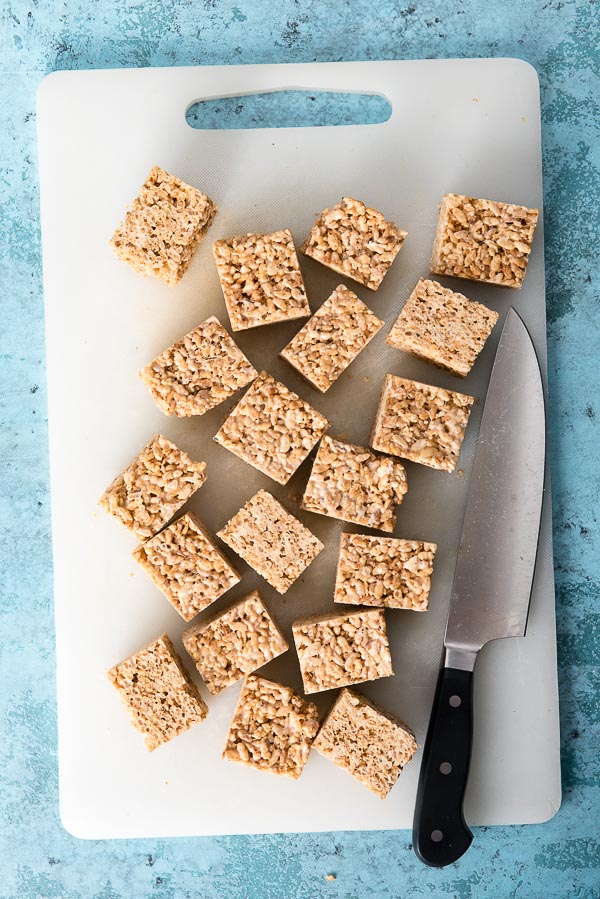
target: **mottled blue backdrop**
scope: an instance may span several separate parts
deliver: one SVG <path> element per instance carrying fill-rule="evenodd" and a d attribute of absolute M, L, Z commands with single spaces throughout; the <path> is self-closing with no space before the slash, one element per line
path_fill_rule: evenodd
<path fill-rule="evenodd" d="M 598 364 L 600 301 L 598 294 L 599 156 L 598 8 L 594 0 L 475 0 L 426 2 L 401 0 L 271 0 L 267 2 L 166 0 L 133 3 L 116 0 L 5 0 L 2 5 L 0 139 L 1 214 L 0 219 L 0 582 L 1 586 L 0 705 L 0 896 L 96 899 L 197 896 L 206 899 L 445 897 L 497 899 L 580 899 L 599 896 L 598 603 L 600 588 L 598 447 L 600 412 Z M 534 64 L 540 74 L 543 116 L 550 399 L 564 792 L 563 807 L 553 821 L 536 827 L 478 828 L 473 849 L 457 864 L 443 871 L 423 869 L 412 854 L 408 832 L 81 843 L 63 831 L 58 817 L 51 558 L 43 320 L 35 131 L 35 88 L 44 74 L 57 69 L 271 62 L 421 58 L 454 56 L 519 56 Z M 260 109 L 245 109 L 244 116 L 262 115 Z M 91 189 L 102 189 L 100 171 Z"/>

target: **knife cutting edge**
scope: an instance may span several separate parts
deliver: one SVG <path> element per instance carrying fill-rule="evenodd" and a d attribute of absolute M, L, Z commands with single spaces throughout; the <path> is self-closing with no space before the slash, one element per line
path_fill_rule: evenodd
<path fill-rule="evenodd" d="M 545 410 L 540 368 L 530 335 L 519 315 L 511 306 L 502 331 L 491 374 L 471 476 L 459 552 L 457 558 L 444 642 L 445 658 L 438 679 L 421 766 L 413 829 L 413 846 L 418 857 L 429 866 L 443 867 L 459 859 L 470 846 L 473 836 L 463 816 L 463 801 L 468 779 L 472 737 L 472 691 L 473 673 L 479 650 L 491 640 L 525 634 L 537 550 L 544 485 L 545 453 Z"/>

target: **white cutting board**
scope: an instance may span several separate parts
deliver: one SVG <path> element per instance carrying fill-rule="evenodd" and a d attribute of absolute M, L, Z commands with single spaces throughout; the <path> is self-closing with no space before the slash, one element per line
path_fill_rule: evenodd
<path fill-rule="evenodd" d="M 61 819 L 70 833 L 87 838 L 402 828 L 411 826 L 420 752 L 385 802 L 314 752 L 298 783 L 220 760 L 239 685 L 207 700 L 211 711 L 205 723 L 149 755 L 103 672 L 165 629 L 179 648 L 183 622 L 131 558 L 134 538 L 95 505 L 104 488 L 157 430 L 208 464 L 208 480 L 190 504 L 214 532 L 261 486 L 293 505 L 307 478 L 307 465 L 282 489 L 211 441 L 232 401 L 196 420 L 168 419 L 156 408 L 135 373 L 157 353 L 212 313 L 228 324 L 211 252 L 212 240 L 233 234 L 290 227 L 299 246 L 318 212 L 345 193 L 366 200 L 410 233 L 403 249 L 376 295 L 349 283 L 387 325 L 325 398 L 300 381 L 276 354 L 298 329 L 298 322 L 239 334 L 239 342 L 257 367 L 266 367 L 330 417 L 332 434 L 360 442 L 367 439 L 383 374 L 387 371 L 484 396 L 500 326 L 465 382 L 385 346 L 385 335 L 419 276 L 426 276 L 440 197 L 450 191 L 542 207 L 538 80 L 533 69 L 517 59 L 212 67 L 56 73 L 42 81 L 38 109 L 54 552 Z M 474 824 L 541 822 L 554 814 L 560 803 L 559 744 L 550 508 L 548 495 L 528 635 L 487 646 L 477 666 L 473 762 L 466 804 L 466 817 Z M 482 405 L 475 407 L 459 465 L 462 477 L 407 464 L 409 493 L 399 512 L 396 534 L 440 544 L 429 613 L 388 612 L 395 677 L 365 686 L 365 693 L 402 716 L 423 744 L 438 666 L 467 484 Z M 215 224 L 176 289 L 139 277 L 110 253 L 108 239 L 154 163 L 206 191 L 221 207 Z M 194 131 L 185 123 L 185 109 L 195 99 L 284 88 L 376 92 L 390 99 L 393 111 L 388 123 L 368 126 L 268 130 Z M 294 618 L 330 609 L 340 523 L 315 515 L 300 515 L 328 547 L 284 598 L 243 565 L 244 583 L 218 602 L 221 608 L 257 585 L 289 638 Z M 540 220 L 524 289 L 520 293 L 462 282 L 453 285 L 504 314 L 512 302 L 528 324 L 545 370 L 545 315 L 542 224 Z M 313 310 L 342 279 L 304 257 L 301 261 Z M 265 669 L 266 675 L 300 687 L 295 653 L 291 651 Z M 334 698 L 326 693 L 317 699 L 323 713 Z"/>

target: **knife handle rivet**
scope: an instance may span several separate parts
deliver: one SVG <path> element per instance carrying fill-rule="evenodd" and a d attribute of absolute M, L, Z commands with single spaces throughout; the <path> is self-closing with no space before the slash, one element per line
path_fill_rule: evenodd
<path fill-rule="evenodd" d="M 431 832 L 430 838 L 431 837 L 432 842 L 438 843 L 442 841 L 443 837 L 443 832 L 437 829 L 436 829 Z"/>
<path fill-rule="evenodd" d="M 451 773 L 452 769 L 452 765 L 448 762 L 443 762 L 442 764 L 441 762 L 439 769 L 441 774 L 444 775 L 448 775 Z"/>
<path fill-rule="evenodd" d="M 449 705 L 454 708 L 458 708 L 462 703 L 462 702 L 461 698 L 457 695 L 452 695 L 449 699 Z"/>

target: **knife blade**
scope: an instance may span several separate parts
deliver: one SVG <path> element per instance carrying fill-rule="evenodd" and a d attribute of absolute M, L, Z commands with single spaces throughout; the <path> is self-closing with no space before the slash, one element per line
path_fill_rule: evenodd
<path fill-rule="evenodd" d="M 544 486 L 545 452 L 545 410 L 540 369 L 532 340 L 520 316 L 511 306 L 503 327 L 491 374 L 469 486 L 459 551 L 456 563 L 444 643 L 446 655 L 438 679 L 421 766 L 413 829 L 413 846 L 418 857 L 429 866 L 442 867 L 455 861 L 469 848 L 473 836 L 465 821 L 462 808 L 468 777 L 472 737 L 472 678 L 478 653 L 489 640 L 525 635 L 537 550 Z"/>

